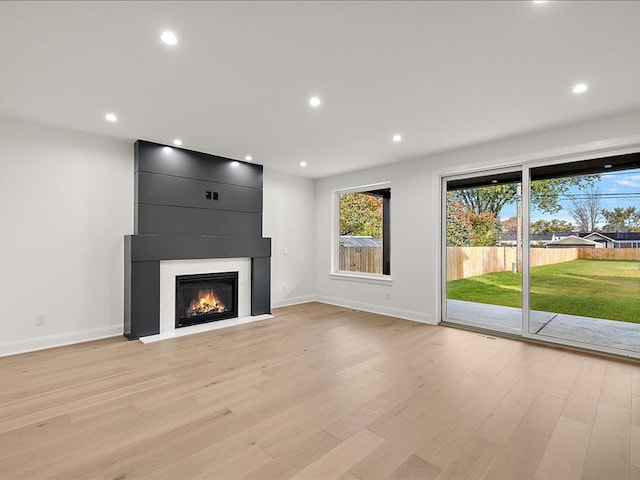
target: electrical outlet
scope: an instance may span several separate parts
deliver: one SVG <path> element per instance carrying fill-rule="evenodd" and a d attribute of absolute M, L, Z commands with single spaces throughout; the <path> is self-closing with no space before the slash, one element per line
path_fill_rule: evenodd
<path fill-rule="evenodd" d="M 391 292 L 387 292 L 386 294 L 386 298 L 387 300 L 391 300 Z"/>
<path fill-rule="evenodd" d="M 288 287 L 285 283 L 282 287 L 283 293 L 286 293 L 284 294 L 288 293 Z"/>
<path fill-rule="evenodd" d="M 283 256 L 284 255 L 288 255 L 288 250 L 286 247 L 282 249 Z"/>
<path fill-rule="evenodd" d="M 42 314 L 40 314 L 36 316 L 35 325 L 38 326 L 44 326 L 46 323 L 46 315 Z"/>

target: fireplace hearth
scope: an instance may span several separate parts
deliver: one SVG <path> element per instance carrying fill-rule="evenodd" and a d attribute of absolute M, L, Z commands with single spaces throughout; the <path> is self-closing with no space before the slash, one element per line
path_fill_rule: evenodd
<path fill-rule="evenodd" d="M 238 272 L 225 272 L 223 273 L 216 273 L 176 276 L 176 287 L 175 324 L 176 328 L 231 318 L 238 317 Z"/>

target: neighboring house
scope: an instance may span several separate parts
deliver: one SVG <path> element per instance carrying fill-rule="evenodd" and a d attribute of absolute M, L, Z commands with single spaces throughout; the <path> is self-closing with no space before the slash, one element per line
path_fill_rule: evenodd
<path fill-rule="evenodd" d="M 606 248 L 603 244 L 589 239 L 580 237 L 576 235 L 570 235 L 545 243 L 544 246 L 546 248 Z"/>
<path fill-rule="evenodd" d="M 598 244 L 603 248 L 640 248 L 640 232 L 594 232 L 588 233 L 566 232 L 552 232 L 554 233 L 536 234 L 530 234 L 530 244 L 533 246 L 544 244 L 545 248 L 548 244 L 557 245 L 565 245 L 566 249 L 566 243 L 555 243 L 561 240 L 570 237 L 586 239 Z M 510 233 L 502 233 L 498 246 L 516 246 L 516 234 Z M 591 248 L 590 244 L 580 245 L 583 248 Z"/>
<path fill-rule="evenodd" d="M 606 248 L 640 248 L 640 232 L 594 232 L 587 234 L 581 234 L 580 237 L 600 243 Z"/>
<path fill-rule="evenodd" d="M 543 234 L 531 234 L 529 238 L 530 245 L 535 246 L 539 244 L 539 243 L 551 241 L 553 240 L 553 233 L 547 233 Z M 517 241 L 515 233 L 503 233 L 500 237 L 498 244 L 498 246 L 516 246 Z"/>
<path fill-rule="evenodd" d="M 340 236 L 339 242 L 341 247 L 382 247 L 383 240 L 381 238 L 377 238 L 370 236 Z"/>

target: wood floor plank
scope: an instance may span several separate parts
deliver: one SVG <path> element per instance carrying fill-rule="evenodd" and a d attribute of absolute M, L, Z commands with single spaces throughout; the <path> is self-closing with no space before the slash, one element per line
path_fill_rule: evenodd
<path fill-rule="evenodd" d="M 592 431 L 590 442 L 582 474 L 582 478 L 586 480 L 605 480 L 624 479 L 628 477 L 630 460 L 630 409 L 604 402 L 600 402 L 598 408 Z"/>
<path fill-rule="evenodd" d="M 544 434 L 551 435 L 557 423 L 565 404 L 565 399 L 560 397 L 540 392 L 530 406 L 520 424 L 523 426 Z"/>
<path fill-rule="evenodd" d="M 585 357 L 568 353 L 563 357 L 559 362 L 551 375 L 543 387 L 541 392 L 564 399 L 568 398 L 578 375 L 580 371 L 581 366 L 584 361 Z"/>
<path fill-rule="evenodd" d="M 632 425 L 630 435 L 630 462 L 633 467 L 640 468 L 640 426 L 636 425 Z"/>
<path fill-rule="evenodd" d="M 289 478 L 321 457 L 338 446 L 342 441 L 325 431 L 322 431 L 312 435 L 307 435 L 302 438 L 298 438 L 288 444 L 286 450 L 276 451 L 275 452 L 271 449 L 265 449 L 265 452 L 271 456 L 274 460 L 249 472 L 244 478 L 255 480 Z"/>
<path fill-rule="evenodd" d="M 296 474 L 290 478 L 293 480 L 297 480 L 319 478 L 328 479 L 339 478 L 349 471 L 352 466 L 378 447 L 384 442 L 384 439 L 365 429 L 363 429 Z"/>
<path fill-rule="evenodd" d="M 581 422 L 565 417 L 560 417 L 544 452 L 535 474 L 536 479 L 545 479 L 554 478 L 570 480 L 580 478 L 591 434 L 591 427 Z"/>
<path fill-rule="evenodd" d="M 610 403 L 627 409 L 631 409 L 632 391 L 632 373 L 633 369 L 628 365 L 613 361 L 608 361 L 605 376 L 603 382 L 600 400 L 601 402 Z"/>
<path fill-rule="evenodd" d="M 640 426 L 640 395 L 634 395 L 632 398 L 631 417 L 631 421 L 633 425 L 637 425 Z"/>
<path fill-rule="evenodd" d="M 480 419 L 485 419 L 502 400 L 506 394 L 510 391 L 520 378 L 521 374 L 509 369 L 505 368 L 496 375 L 478 394 L 471 398 L 461 410 L 461 412 L 473 415 Z"/>
<path fill-rule="evenodd" d="M 489 441 L 473 436 L 467 441 L 459 446 L 459 454 L 437 478 L 440 480 L 469 479 L 478 479 L 485 478 L 495 462 L 497 460 L 501 450 L 500 446 Z"/>
<path fill-rule="evenodd" d="M 588 425 L 592 425 L 595 418 L 605 374 L 606 366 L 606 362 L 601 359 L 593 358 L 588 358 L 583 363 L 579 374 L 575 382 L 563 409 L 562 416 L 579 421 Z"/>
<path fill-rule="evenodd" d="M 291 478 L 363 480 L 413 478 L 601 478 L 640 478 L 640 366 L 501 338 L 490 339 L 477 333 L 446 327 L 428 325 L 316 303 L 274 309 L 275 319 L 149 344 L 112 339 L 0 358 L 0 476 L 1 480 L 70 479 L 223 479 L 277 480 Z"/>
<path fill-rule="evenodd" d="M 518 480 L 533 479 L 541 458 L 548 443 L 550 436 L 520 425 L 510 438 L 507 444 L 502 450 L 499 457 L 488 473 L 487 478 L 499 480 Z"/>
<path fill-rule="evenodd" d="M 537 370 L 533 370 L 519 380 L 516 384 L 504 397 L 488 417 L 484 421 L 475 433 L 478 437 L 486 439 L 496 444 L 504 446 L 518 426 L 548 377 L 549 373 L 542 373 Z"/>
<path fill-rule="evenodd" d="M 416 455 L 412 455 L 387 478 L 390 480 L 433 480 L 437 478 L 441 471 L 441 469 Z"/>
<path fill-rule="evenodd" d="M 427 441 L 418 452 L 418 455 L 435 465 L 441 468 L 447 467 L 458 457 L 460 445 L 465 444 L 472 436 L 482 421 L 477 418 L 468 414 L 458 413 L 456 421 L 442 429 L 434 436 Z"/>

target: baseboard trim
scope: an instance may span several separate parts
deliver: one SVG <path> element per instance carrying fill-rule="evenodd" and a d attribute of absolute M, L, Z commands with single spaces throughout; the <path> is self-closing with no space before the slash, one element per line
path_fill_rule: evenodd
<path fill-rule="evenodd" d="M 123 335 L 123 324 L 111 325 L 111 326 L 53 335 L 24 340 L 0 343 L 0 357 L 69 345 Z M 314 302 L 318 302 L 372 313 L 390 316 L 407 320 L 434 325 L 438 323 L 432 320 L 430 315 L 418 312 L 375 305 L 349 300 L 324 296 L 307 295 L 272 302 L 272 308 L 276 308 Z"/>
<path fill-rule="evenodd" d="M 0 343 L 0 357 L 63 346 L 95 340 L 119 336 L 123 335 L 123 324 L 118 324 L 105 327 L 52 335 L 30 339 Z"/>
<path fill-rule="evenodd" d="M 331 297 L 321 296 L 316 296 L 315 300 L 322 303 L 369 312 L 403 319 L 431 325 L 435 325 L 438 323 L 433 321 L 430 315 L 424 313 L 388 307 L 384 307 L 377 305 Z"/>
<path fill-rule="evenodd" d="M 309 295 L 305 296 L 294 297 L 275 301 L 272 301 L 271 306 L 273 308 L 277 308 L 296 305 L 317 301 L 317 297 L 314 295 Z"/>

